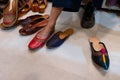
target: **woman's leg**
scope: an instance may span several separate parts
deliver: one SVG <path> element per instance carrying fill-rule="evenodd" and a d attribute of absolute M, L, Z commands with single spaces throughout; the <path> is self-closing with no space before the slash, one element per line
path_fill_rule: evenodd
<path fill-rule="evenodd" d="M 55 27 L 56 23 L 57 20 L 63 9 L 62 7 L 52 7 L 52 9 L 50 15 L 49 21 L 47 25 L 44 29 L 39 35 L 38 33 L 38 37 L 42 39 L 46 38 Z"/>

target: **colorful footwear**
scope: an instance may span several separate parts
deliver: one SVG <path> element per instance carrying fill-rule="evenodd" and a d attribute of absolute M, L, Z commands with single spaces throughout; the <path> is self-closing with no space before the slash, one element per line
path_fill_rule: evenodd
<path fill-rule="evenodd" d="M 9 0 L 7 5 L 3 11 L 3 23 L 1 24 L 2 28 L 2 29 L 7 28 L 9 28 L 13 26 L 16 22 L 18 18 L 18 0 L 13 0 L 12 4 L 10 4 L 10 0 Z M 10 5 L 12 5 L 12 9 L 10 11 L 9 8 L 10 10 Z"/>
<path fill-rule="evenodd" d="M 104 43 L 99 41 L 96 37 L 91 37 L 89 40 L 92 53 L 92 60 L 98 65 L 102 67 L 106 70 L 109 68 L 109 62 L 110 64 L 109 60 L 109 57 L 108 52 Z"/>
<path fill-rule="evenodd" d="M 48 20 L 49 16 L 47 15 L 44 16 L 34 21 L 29 24 L 25 25 L 23 28 L 19 30 L 19 33 L 22 35 L 29 35 L 34 33 L 46 26 L 48 24 Z"/>
<path fill-rule="evenodd" d="M 41 31 L 36 34 L 35 36 L 30 42 L 28 46 L 29 49 L 33 50 L 43 47 L 46 42 L 50 36 L 51 36 L 54 31 L 53 29 L 46 37 L 47 38 L 40 39 L 42 38 L 37 37 L 40 35 Z"/>
<path fill-rule="evenodd" d="M 85 12 L 84 11 L 83 15 L 81 22 L 81 25 L 82 27 L 87 29 L 88 28 L 92 28 L 94 26 L 95 22 L 95 16 L 94 12 L 95 8 L 93 4 L 93 2 L 88 2 L 87 7 L 86 5 Z"/>
<path fill-rule="evenodd" d="M 48 40 L 46 44 L 47 48 L 54 48 L 58 47 L 63 44 L 66 39 L 71 35 L 73 34 L 73 29 L 70 28 L 68 29 L 63 32 L 60 31 L 55 34 Z"/>

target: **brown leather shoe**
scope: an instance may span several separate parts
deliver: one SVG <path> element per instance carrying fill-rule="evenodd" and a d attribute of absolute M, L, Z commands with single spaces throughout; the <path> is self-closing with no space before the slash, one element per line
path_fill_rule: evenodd
<path fill-rule="evenodd" d="M 32 4 L 32 8 L 31 6 L 32 12 L 35 12 L 44 13 L 45 10 L 47 6 L 44 2 L 42 2 L 39 0 L 34 0 Z"/>
<path fill-rule="evenodd" d="M 31 4 L 32 4 L 31 0 L 21 0 L 23 1 L 19 1 L 19 5 L 17 6 L 20 6 L 19 10 L 18 14 L 19 12 L 19 18 L 23 16 L 28 13 L 31 9 Z M 22 7 L 21 8 L 21 6 L 22 6 Z"/>
<path fill-rule="evenodd" d="M 28 24 L 24 26 L 23 27 L 23 28 L 19 30 L 19 33 L 22 35 L 29 35 L 34 33 L 46 26 L 48 24 L 48 20 L 49 16 L 48 15 L 44 15 L 44 16 L 37 19 L 29 24 Z"/>
<path fill-rule="evenodd" d="M 45 11 L 45 7 L 46 9 L 47 5 L 46 6 L 44 2 L 40 4 L 39 7 L 39 13 L 44 13 Z"/>
<path fill-rule="evenodd" d="M 39 3 L 38 0 L 33 0 L 31 10 L 32 8 L 32 12 L 38 12 L 39 10 L 38 5 L 39 7 Z"/>
<path fill-rule="evenodd" d="M 13 0 L 12 4 L 10 4 L 10 0 L 8 0 L 8 4 L 7 5 L 3 11 L 3 23 L 1 25 L 3 29 L 5 28 L 9 28 L 13 26 L 16 22 L 18 18 L 18 0 Z M 10 5 L 12 5 L 12 9 L 10 11 Z"/>

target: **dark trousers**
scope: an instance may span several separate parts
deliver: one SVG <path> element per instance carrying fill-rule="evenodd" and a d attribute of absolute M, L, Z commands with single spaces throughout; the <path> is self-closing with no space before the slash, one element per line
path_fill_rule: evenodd
<path fill-rule="evenodd" d="M 81 4 L 81 0 L 52 0 L 53 6 L 54 7 L 63 7 L 65 11 L 75 12 L 79 11 L 79 9 Z"/>

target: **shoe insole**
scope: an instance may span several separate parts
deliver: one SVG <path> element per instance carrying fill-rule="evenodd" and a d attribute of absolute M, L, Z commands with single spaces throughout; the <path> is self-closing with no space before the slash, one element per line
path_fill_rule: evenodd
<path fill-rule="evenodd" d="M 64 31 L 65 32 L 60 33 L 59 38 L 62 39 L 63 39 L 71 35 L 71 33 L 72 35 L 74 31 L 72 31 L 74 30 L 70 28 Z"/>
<path fill-rule="evenodd" d="M 92 43 L 92 45 L 95 51 L 99 51 L 105 47 L 103 45 L 99 43 L 101 41 L 96 37 L 90 37 L 89 40 L 90 43 Z"/>

